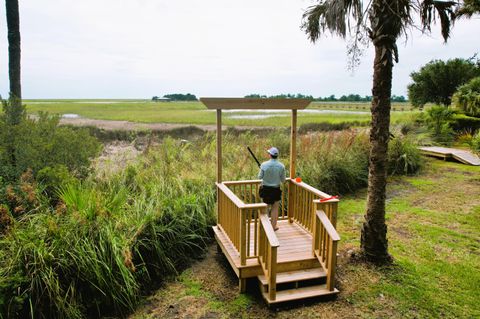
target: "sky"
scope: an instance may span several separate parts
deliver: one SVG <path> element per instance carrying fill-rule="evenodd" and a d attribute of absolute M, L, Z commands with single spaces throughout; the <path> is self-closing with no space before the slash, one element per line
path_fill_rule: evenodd
<path fill-rule="evenodd" d="M 22 89 L 24 98 L 149 98 L 171 93 L 191 93 L 199 97 L 241 97 L 253 93 L 271 95 L 285 93 L 298 93 L 319 96 L 358 94 L 371 95 L 373 63 L 373 46 L 366 48 L 360 64 L 353 72 L 348 69 L 347 40 L 327 35 L 313 45 L 300 28 L 303 12 L 316 2 L 309 0 L 179 0 L 175 1 L 153 0 L 19 0 L 22 44 Z M 456 22 L 449 43 L 444 44 L 438 28 L 434 27 L 430 36 L 415 29 L 408 33 L 408 40 L 402 39 L 398 41 L 400 61 L 394 67 L 392 94 L 406 96 L 411 73 L 433 59 L 467 58 L 480 51 L 480 17 Z M 3 97 L 8 96 L 8 50 L 6 22 L 4 17 L 0 22 L 0 93 Z M 5 9 L 3 4 L 0 8 L 0 18 L 5 16 Z"/>

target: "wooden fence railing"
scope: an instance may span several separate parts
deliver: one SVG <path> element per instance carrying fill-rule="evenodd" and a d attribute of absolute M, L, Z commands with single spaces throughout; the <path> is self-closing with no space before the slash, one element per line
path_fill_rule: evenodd
<path fill-rule="evenodd" d="M 241 265 L 245 265 L 247 259 L 254 258 L 258 258 L 258 245 L 259 231 L 258 222 L 260 214 L 266 212 L 267 205 L 263 203 L 250 204 L 246 204 L 233 193 L 227 186 L 222 183 L 217 183 L 218 209 L 218 225 L 229 238 L 234 246 L 240 254 Z"/>
<path fill-rule="evenodd" d="M 318 190 L 311 186 L 303 182 L 298 182 L 292 179 L 289 182 L 289 190 L 288 199 L 289 206 L 288 204 L 289 219 L 295 221 L 302 226 L 308 231 L 313 234 L 313 229 L 316 207 L 314 203 L 315 200 L 330 198 L 331 196 Z M 334 226 L 336 225 L 336 214 L 338 202 L 337 199 L 333 199 L 321 204 L 325 212 L 328 212 L 328 216 Z"/>
<path fill-rule="evenodd" d="M 334 282 L 336 263 L 337 244 L 340 238 L 334 226 L 331 222 L 326 213 L 322 210 L 317 210 L 315 214 L 313 233 L 313 243 L 312 247 L 313 253 L 318 259 L 327 273 L 327 287 L 330 291 L 334 291 Z M 316 201 L 317 206 L 324 205 L 320 201 Z"/>
<path fill-rule="evenodd" d="M 259 256 L 258 259 L 268 284 L 268 292 L 270 300 L 276 300 L 276 277 L 277 269 L 276 271 L 277 261 L 277 249 L 279 246 L 279 242 L 276 236 L 272 226 L 267 215 L 265 214 L 260 214 L 259 233 L 259 244 L 258 252 Z"/>
<path fill-rule="evenodd" d="M 249 204 L 254 203 L 262 203 L 262 200 L 259 195 L 259 188 L 262 180 L 245 180 L 243 181 L 229 181 L 223 182 L 235 195 L 245 203 Z M 287 219 L 288 217 L 288 183 L 284 183 L 281 187 L 282 191 L 282 198 L 280 202 L 279 213 L 278 220 Z"/>

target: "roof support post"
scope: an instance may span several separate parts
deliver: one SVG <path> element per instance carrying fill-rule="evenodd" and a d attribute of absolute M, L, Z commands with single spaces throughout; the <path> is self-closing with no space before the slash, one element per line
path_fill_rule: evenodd
<path fill-rule="evenodd" d="M 222 182 L 222 111 L 221 109 L 217 109 L 217 117 L 216 121 L 217 125 L 217 143 L 216 147 L 217 153 L 217 169 L 216 180 L 217 184 Z"/>
<path fill-rule="evenodd" d="M 296 109 L 292 109 L 291 131 L 290 155 L 290 178 L 295 178 L 296 170 L 296 148 L 297 126 L 297 111 Z"/>

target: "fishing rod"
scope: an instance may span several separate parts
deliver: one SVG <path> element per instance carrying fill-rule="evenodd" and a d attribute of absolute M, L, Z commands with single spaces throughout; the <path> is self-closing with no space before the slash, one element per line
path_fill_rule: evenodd
<path fill-rule="evenodd" d="M 261 166 L 260 162 L 258 160 L 251 149 L 250 148 L 248 145 L 247 148 L 250 153 L 256 162 L 259 168 Z"/>

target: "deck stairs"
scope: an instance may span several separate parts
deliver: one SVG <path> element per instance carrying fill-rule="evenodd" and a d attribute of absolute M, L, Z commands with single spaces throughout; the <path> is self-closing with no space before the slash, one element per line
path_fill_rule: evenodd
<path fill-rule="evenodd" d="M 320 265 L 317 267 L 297 270 L 293 271 L 279 272 L 276 278 L 276 297 L 274 301 L 269 298 L 267 278 L 262 274 L 257 277 L 259 281 L 260 289 L 264 298 L 268 304 L 274 304 L 287 302 L 296 300 L 307 299 L 337 294 L 339 291 L 336 289 L 333 291 L 328 290 L 325 283 L 327 275 Z"/>

